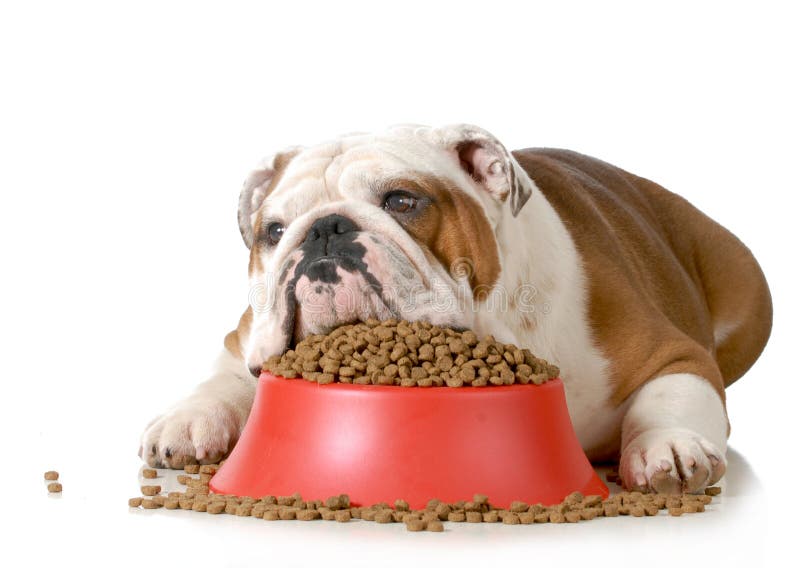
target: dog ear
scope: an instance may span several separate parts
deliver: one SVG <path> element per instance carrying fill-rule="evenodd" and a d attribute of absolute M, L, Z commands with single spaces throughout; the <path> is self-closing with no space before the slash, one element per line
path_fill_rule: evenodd
<path fill-rule="evenodd" d="M 240 193 L 238 212 L 238 219 L 241 235 L 248 249 L 252 247 L 254 236 L 254 226 L 258 211 L 265 199 L 276 185 L 282 173 L 292 158 L 300 152 L 301 147 L 292 147 L 264 159 L 257 168 L 252 171 L 246 180 Z"/>
<path fill-rule="evenodd" d="M 461 168 L 496 199 L 501 202 L 508 202 L 512 215 L 516 217 L 533 192 L 533 182 L 510 153 L 492 134 L 476 126 L 463 124 L 441 127 L 434 131 L 434 140 L 452 153 L 459 162 Z"/>

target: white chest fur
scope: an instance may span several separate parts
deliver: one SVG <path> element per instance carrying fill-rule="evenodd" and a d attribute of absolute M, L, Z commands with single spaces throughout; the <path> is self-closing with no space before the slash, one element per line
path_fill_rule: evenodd
<path fill-rule="evenodd" d="M 581 444 L 590 457 L 601 458 L 610 450 L 615 451 L 618 447 L 624 407 L 615 407 L 609 400 L 612 390 L 609 378 L 608 362 L 594 343 L 588 319 L 586 275 L 574 242 L 557 214 L 537 188 L 517 218 L 507 216 L 498 223 L 496 232 L 503 264 L 500 283 L 476 316 L 476 326 L 479 332 L 492 333 L 499 339 L 528 347 L 537 355 L 557 364 L 561 370 L 571 419 Z"/>

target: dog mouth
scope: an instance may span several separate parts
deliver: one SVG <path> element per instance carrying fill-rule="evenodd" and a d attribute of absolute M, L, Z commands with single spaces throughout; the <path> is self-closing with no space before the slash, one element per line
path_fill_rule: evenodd
<path fill-rule="evenodd" d="M 370 318 L 383 319 L 396 316 L 395 310 L 390 307 L 391 302 L 384 297 L 384 285 L 368 269 L 363 259 L 335 253 L 320 256 L 300 262 L 284 292 L 286 310 L 284 314 L 283 329 L 289 348 L 293 349 L 302 339 L 312 334 L 326 334 L 339 326 L 365 321 Z"/>

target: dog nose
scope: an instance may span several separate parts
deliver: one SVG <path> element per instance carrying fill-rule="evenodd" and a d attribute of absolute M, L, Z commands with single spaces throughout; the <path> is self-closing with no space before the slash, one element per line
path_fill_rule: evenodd
<path fill-rule="evenodd" d="M 341 215 L 336 214 L 332 214 L 316 220 L 310 228 L 306 238 L 307 243 L 319 240 L 326 240 L 333 235 L 341 235 L 352 232 L 358 231 L 357 225 L 350 219 Z"/>

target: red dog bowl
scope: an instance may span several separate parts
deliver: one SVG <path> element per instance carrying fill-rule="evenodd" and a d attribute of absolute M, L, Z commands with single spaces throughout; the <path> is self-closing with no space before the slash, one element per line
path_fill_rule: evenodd
<path fill-rule="evenodd" d="M 209 484 L 213 492 L 241 496 L 290 495 L 299 491 L 305 500 L 322 499 L 346 492 L 356 506 L 406 499 L 412 508 L 422 508 L 432 497 L 448 502 L 471 499 L 475 493 L 486 494 L 493 505 L 507 507 L 516 500 L 547 505 L 558 503 L 572 491 L 608 496 L 608 489 L 596 474 L 579 445 L 568 415 L 562 382 L 555 379 L 541 385 L 488 386 L 472 388 L 367 386 L 337 383 L 324 385 L 297 379 L 284 379 L 265 373 L 261 376 L 250 418 L 231 455 Z"/>

